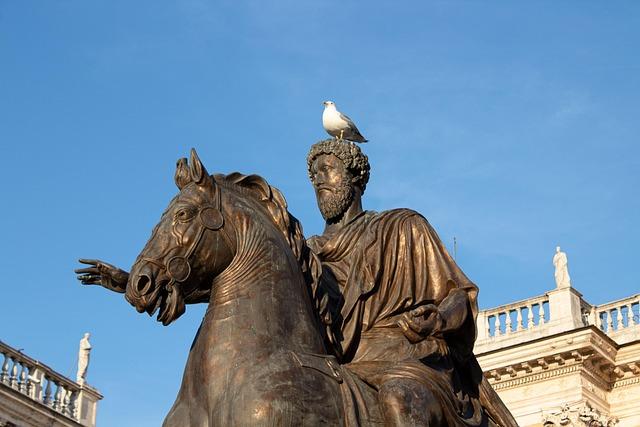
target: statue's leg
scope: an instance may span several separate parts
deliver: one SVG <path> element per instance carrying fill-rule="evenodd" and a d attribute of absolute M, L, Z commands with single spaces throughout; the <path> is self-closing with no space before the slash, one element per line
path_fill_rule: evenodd
<path fill-rule="evenodd" d="M 385 426 L 427 426 L 434 427 L 446 425 L 440 404 L 434 395 L 424 384 L 409 378 L 393 378 L 381 384 L 378 396 L 385 423 Z"/>

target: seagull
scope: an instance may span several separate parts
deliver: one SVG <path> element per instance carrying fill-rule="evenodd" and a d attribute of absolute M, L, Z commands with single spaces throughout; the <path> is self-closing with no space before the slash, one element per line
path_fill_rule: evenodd
<path fill-rule="evenodd" d="M 330 101 L 323 102 L 325 108 L 323 112 L 322 119 L 324 129 L 332 136 L 336 137 L 337 140 L 343 140 L 343 139 L 354 142 L 363 143 L 368 142 L 360 132 L 352 120 L 348 117 L 337 110 L 334 102 Z"/>

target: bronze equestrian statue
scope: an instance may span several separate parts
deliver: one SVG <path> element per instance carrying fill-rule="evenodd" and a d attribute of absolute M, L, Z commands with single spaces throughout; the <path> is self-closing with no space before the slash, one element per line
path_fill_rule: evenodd
<path fill-rule="evenodd" d="M 330 139 L 313 146 L 308 159 L 310 175 L 326 225 L 323 235 L 305 241 L 299 222 L 288 212 L 283 194 L 256 175 L 209 175 L 193 149 L 190 161 L 179 159 L 174 179 L 181 192 L 172 200 L 129 273 L 97 260 L 80 260 L 90 267 L 76 270 L 82 283 L 99 285 L 122 294 L 140 312 L 146 312 L 167 325 L 184 313 L 186 304 L 205 303 L 209 305 L 190 352 L 178 396 L 163 426 L 342 425 L 515 426 L 515 421 L 487 383 L 473 355 L 477 288 L 459 270 L 426 220 L 414 211 L 397 210 L 380 213 L 362 211 L 361 200 L 369 174 L 368 160 L 355 145 Z"/>

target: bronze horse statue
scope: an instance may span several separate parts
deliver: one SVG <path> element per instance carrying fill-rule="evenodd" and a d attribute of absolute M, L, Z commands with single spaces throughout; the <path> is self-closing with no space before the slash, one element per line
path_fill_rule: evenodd
<path fill-rule="evenodd" d="M 178 396 L 164 423 L 164 427 L 242 425 L 374 425 L 380 423 L 376 392 L 337 364 L 334 358 L 327 355 L 318 315 L 314 307 L 313 277 L 318 275 L 319 266 L 306 246 L 299 222 L 288 213 L 285 200 L 281 193 L 256 175 L 209 175 L 193 149 L 190 162 L 183 158 L 178 161 L 175 180 L 180 192 L 171 202 L 133 266 L 128 278 L 125 297 L 139 312 L 158 313 L 157 318 L 166 326 L 185 312 L 185 304 L 208 302 L 208 307 L 189 354 Z"/>
<path fill-rule="evenodd" d="M 179 159 L 174 178 L 180 192 L 170 203 L 129 273 L 95 260 L 80 260 L 93 267 L 76 270 L 83 284 L 99 284 L 108 289 L 125 293 L 125 298 L 140 312 L 157 313 L 157 320 L 167 326 L 184 313 L 186 304 L 209 303 L 191 348 L 177 399 L 163 423 L 164 427 L 261 425 L 266 426 L 330 425 L 369 426 L 384 424 L 376 389 L 363 381 L 327 351 L 328 337 L 321 319 L 329 297 L 320 284 L 321 264 L 307 246 L 299 223 L 287 210 L 286 202 L 281 192 L 256 175 L 210 175 L 192 148 L 190 161 Z M 485 425 L 517 425 L 481 373 L 480 396 L 488 416 Z"/>

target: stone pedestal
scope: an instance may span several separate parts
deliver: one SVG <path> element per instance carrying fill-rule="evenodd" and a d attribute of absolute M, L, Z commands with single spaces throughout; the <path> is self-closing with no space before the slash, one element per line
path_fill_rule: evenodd
<path fill-rule="evenodd" d="M 553 334 L 573 330 L 581 327 L 586 326 L 584 309 L 588 314 L 590 310 L 586 308 L 583 303 L 582 294 L 572 287 L 560 288 L 548 292 L 550 315 L 550 320 L 548 324 L 548 334 Z"/>
<path fill-rule="evenodd" d="M 97 405 L 102 396 L 94 389 L 85 383 L 81 386 L 76 403 L 78 422 L 84 426 L 91 427 L 96 425 Z"/>

